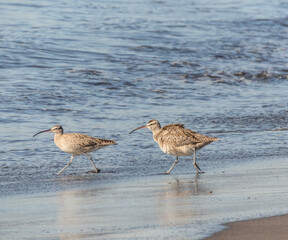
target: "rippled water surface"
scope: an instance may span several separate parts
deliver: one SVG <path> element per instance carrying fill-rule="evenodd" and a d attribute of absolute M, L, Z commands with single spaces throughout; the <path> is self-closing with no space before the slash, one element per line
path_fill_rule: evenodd
<path fill-rule="evenodd" d="M 202 1 L 198 0 L 162 1 L 151 0 L 101 1 L 51 0 L 33 1 L 5 0 L 0 2 L 0 145 L 0 165 L 1 195 L 72 188 L 96 180 L 100 182 L 113 181 L 160 173 L 168 169 L 175 158 L 161 152 L 147 129 L 129 136 L 128 132 L 154 118 L 164 125 L 170 123 L 184 123 L 186 127 L 207 135 L 220 137 L 221 141 L 208 145 L 197 154 L 200 167 L 208 172 L 244 161 L 282 156 L 287 156 L 288 122 L 288 50 L 288 4 L 285 0 L 269 1 L 252 0 L 240 1 Z M 60 123 L 66 132 L 80 132 L 94 136 L 116 140 L 119 144 L 93 153 L 93 157 L 103 172 L 96 176 L 85 172 L 92 169 L 90 161 L 83 156 L 75 158 L 73 163 L 59 178 L 55 175 L 69 160 L 69 155 L 62 152 L 53 144 L 53 135 L 48 133 L 32 138 L 34 133 Z M 195 173 L 189 157 L 184 157 L 172 173 Z"/>

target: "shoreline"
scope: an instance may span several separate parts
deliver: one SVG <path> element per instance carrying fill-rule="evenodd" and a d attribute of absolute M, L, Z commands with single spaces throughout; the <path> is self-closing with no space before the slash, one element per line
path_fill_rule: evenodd
<path fill-rule="evenodd" d="M 102 184 L 98 184 L 94 177 L 86 179 L 87 185 L 78 188 L 44 193 L 38 193 L 0 198 L 0 234 L 6 239 L 29 239 L 33 237 L 39 239 L 94 239 L 98 237 L 102 239 L 109 239 L 113 238 L 128 239 L 142 238 L 149 239 L 173 239 L 177 238 L 186 239 L 204 239 L 223 229 L 225 223 L 271 216 L 281 215 L 288 212 L 287 200 L 288 196 L 287 185 L 288 178 L 285 159 L 274 159 L 274 161 L 255 161 L 202 174 L 181 175 L 177 174 L 165 175 L 156 175 Z M 98 178 L 105 177 L 99 174 Z"/>
<path fill-rule="evenodd" d="M 225 239 L 238 240 L 252 240 L 250 239 L 257 240 L 286 240 L 288 235 L 288 214 L 282 215 L 277 216 L 267 217 L 257 219 L 247 220 L 235 222 L 224 224 L 225 229 L 212 235 L 211 237 L 205 238 L 205 240 L 221 240 Z"/>

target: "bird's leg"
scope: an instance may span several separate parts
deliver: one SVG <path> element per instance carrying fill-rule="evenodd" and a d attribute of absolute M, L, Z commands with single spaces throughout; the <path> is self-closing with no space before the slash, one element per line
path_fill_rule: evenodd
<path fill-rule="evenodd" d="M 74 157 L 73 155 L 72 155 L 70 160 L 66 166 L 56 174 L 60 175 L 67 167 L 69 167 L 70 166 Z"/>
<path fill-rule="evenodd" d="M 174 162 L 170 168 L 166 173 L 166 174 L 170 174 L 170 173 L 175 166 L 178 162 L 178 156 L 176 156 L 176 158 Z"/>
<path fill-rule="evenodd" d="M 93 161 L 91 156 L 88 154 L 85 155 L 91 160 L 91 161 L 94 167 L 96 173 L 100 172 L 100 169 L 96 168 L 96 166 Z"/>
<path fill-rule="evenodd" d="M 193 157 L 193 164 L 198 174 L 199 173 L 204 173 L 197 164 L 196 161 L 196 150 L 194 147 L 194 151 L 193 149 L 194 152 Z"/>

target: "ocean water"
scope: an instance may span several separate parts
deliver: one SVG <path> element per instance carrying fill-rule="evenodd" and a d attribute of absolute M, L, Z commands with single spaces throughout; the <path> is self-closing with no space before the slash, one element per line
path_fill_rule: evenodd
<path fill-rule="evenodd" d="M 0 0 L 0 120 L 0 196 L 71 189 L 97 183 L 104 183 L 164 173 L 171 165 L 175 158 L 161 152 L 148 130 L 142 130 L 129 135 L 130 131 L 152 119 L 158 119 L 162 125 L 173 123 L 183 123 L 187 127 L 203 134 L 219 137 L 221 141 L 212 143 L 198 152 L 198 164 L 206 172 L 220 171 L 239 163 L 287 156 L 288 122 L 288 21 L 287 2 L 283 0 L 270 1 L 252 0 L 239 1 L 137 0 L 109 1 L 43 0 Z M 118 145 L 99 150 L 91 155 L 102 172 L 97 175 L 85 172 L 92 170 L 91 162 L 84 156 L 76 157 L 70 167 L 60 176 L 55 175 L 69 160 L 69 155 L 60 151 L 53 143 L 53 135 L 49 133 L 31 137 L 38 131 L 48 129 L 57 124 L 61 124 L 66 132 L 79 132 L 98 137 L 117 140 Z M 171 174 L 196 174 L 190 157 L 183 157 Z"/>

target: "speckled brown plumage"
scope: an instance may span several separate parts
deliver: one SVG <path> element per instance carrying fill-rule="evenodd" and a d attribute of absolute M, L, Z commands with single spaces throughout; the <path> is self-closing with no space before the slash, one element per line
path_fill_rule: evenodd
<path fill-rule="evenodd" d="M 114 140 L 102 139 L 94 137 L 79 133 L 63 133 L 64 131 L 62 127 L 63 126 L 57 125 L 51 128 L 52 129 L 42 131 L 34 135 L 35 136 L 41 133 L 46 132 L 52 132 L 55 134 L 54 137 L 54 141 L 57 146 L 63 151 L 72 154 L 71 158 L 69 162 L 62 170 L 57 173 L 60 174 L 71 164 L 74 157 L 74 156 L 78 156 L 84 154 L 88 156 L 88 157 L 91 161 L 95 169 L 96 174 L 101 169 L 97 169 L 93 161 L 91 156 L 88 153 L 92 152 L 104 147 L 111 145 L 115 145 L 117 144 Z"/>
<path fill-rule="evenodd" d="M 156 120 L 150 120 L 147 125 L 134 129 L 131 133 L 136 130 L 143 128 L 147 128 L 152 131 L 154 140 L 157 142 L 161 150 L 165 153 L 176 156 L 176 159 L 172 166 L 166 173 L 169 174 L 174 167 L 178 161 L 178 156 L 188 156 L 194 154 L 194 166 L 198 172 L 202 172 L 196 162 L 196 150 L 200 149 L 206 145 L 214 141 L 218 140 L 218 138 L 205 136 L 189 129 L 185 128 L 183 124 L 170 124 L 165 126 L 161 128 L 160 123 Z"/>
<path fill-rule="evenodd" d="M 55 133 L 54 140 L 55 143 L 59 148 L 65 152 L 70 153 L 76 156 L 95 151 L 106 146 L 113 145 L 117 144 L 116 143 L 116 142 L 112 140 L 102 139 L 94 137 L 79 133 L 65 133 L 63 134 L 59 133 Z"/>
<path fill-rule="evenodd" d="M 185 128 L 183 124 L 169 124 L 160 129 L 157 133 L 153 135 L 154 140 L 158 143 L 161 149 L 167 149 L 166 145 L 173 146 L 174 151 L 171 149 L 168 153 L 172 155 L 179 156 L 184 156 L 191 155 L 189 149 L 194 148 L 197 150 L 214 141 L 218 140 L 217 138 L 205 136 L 189 129 Z"/>

